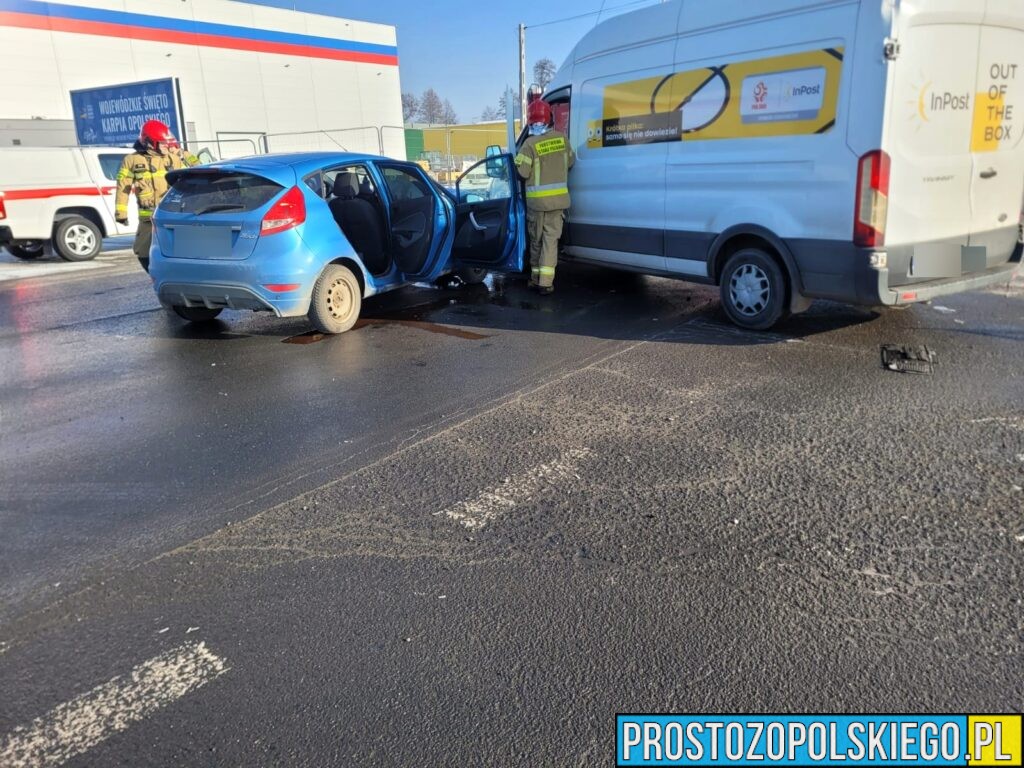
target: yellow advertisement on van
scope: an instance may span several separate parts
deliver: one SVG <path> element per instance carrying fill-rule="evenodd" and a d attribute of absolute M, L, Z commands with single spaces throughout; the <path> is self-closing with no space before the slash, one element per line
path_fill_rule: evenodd
<path fill-rule="evenodd" d="M 669 75 L 607 85 L 604 90 L 602 119 L 589 122 L 587 146 L 592 149 L 667 142 L 817 134 L 828 132 L 835 124 L 844 48 L 826 49 L 673 73 Z"/>

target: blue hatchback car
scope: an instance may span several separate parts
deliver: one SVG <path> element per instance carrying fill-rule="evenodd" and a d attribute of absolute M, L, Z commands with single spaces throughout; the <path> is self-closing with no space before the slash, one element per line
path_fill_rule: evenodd
<path fill-rule="evenodd" d="M 306 315 L 320 332 L 335 334 L 351 329 L 358 319 L 363 298 L 416 282 L 431 282 L 448 273 L 457 272 L 468 282 L 481 281 L 488 271 L 521 272 L 525 245 L 525 206 L 512 158 L 508 155 L 491 156 L 469 169 L 451 192 L 432 181 L 419 165 L 380 157 L 345 153 L 305 153 L 242 158 L 167 174 L 171 187 L 155 214 L 150 269 L 160 303 L 189 322 L 214 320 L 225 308 L 272 312 L 281 318 Z"/>

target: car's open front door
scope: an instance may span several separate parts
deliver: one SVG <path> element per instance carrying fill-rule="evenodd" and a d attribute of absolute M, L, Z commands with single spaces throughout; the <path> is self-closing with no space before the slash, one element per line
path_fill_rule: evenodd
<path fill-rule="evenodd" d="M 461 176 L 456 185 L 456 226 L 452 254 L 453 262 L 459 266 L 475 267 L 502 272 L 517 272 L 522 270 L 526 240 L 525 209 L 518 177 L 511 155 L 503 154 L 489 157 L 473 166 Z"/>

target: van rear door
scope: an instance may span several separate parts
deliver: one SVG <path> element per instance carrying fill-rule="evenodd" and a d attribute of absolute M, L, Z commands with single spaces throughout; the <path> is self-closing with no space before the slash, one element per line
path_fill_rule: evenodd
<path fill-rule="evenodd" d="M 975 254 L 980 262 L 982 255 L 987 256 L 987 264 L 978 264 L 975 269 L 997 266 L 1007 261 L 1016 243 L 1018 217 L 1024 192 L 1024 56 L 1024 4 L 1019 0 L 987 0 L 987 17 L 980 33 L 980 52 L 971 148 L 973 156 L 971 245 L 984 247 L 986 252 Z"/>
<path fill-rule="evenodd" d="M 888 115 L 883 146 L 892 159 L 886 245 L 889 251 L 890 284 L 897 285 L 960 275 L 964 247 L 968 245 L 972 223 L 971 186 L 974 165 L 970 146 L 977 79 L 980 33 L 985 11 L 984 3 L 964 3 L 957 0 L 919 0 L 900 4 L 893 24 L 902 51 L 892 65 L 893 76 L 888 95 Z"/>

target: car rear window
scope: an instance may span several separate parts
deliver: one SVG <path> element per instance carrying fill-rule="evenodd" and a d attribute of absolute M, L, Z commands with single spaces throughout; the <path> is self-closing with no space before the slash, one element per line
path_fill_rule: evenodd
<path fill-rule="evenodd" d="M 186 174 L 175 182 L 161 203 L 161 207 L 171 212 L 197 214 L 234 211 L 242 212 L 255 210 L 263 206 L 282 191 L 283 187 L 270 180 L 258 176 L 241 173 L 220 173 L 203 172 Z"/>

